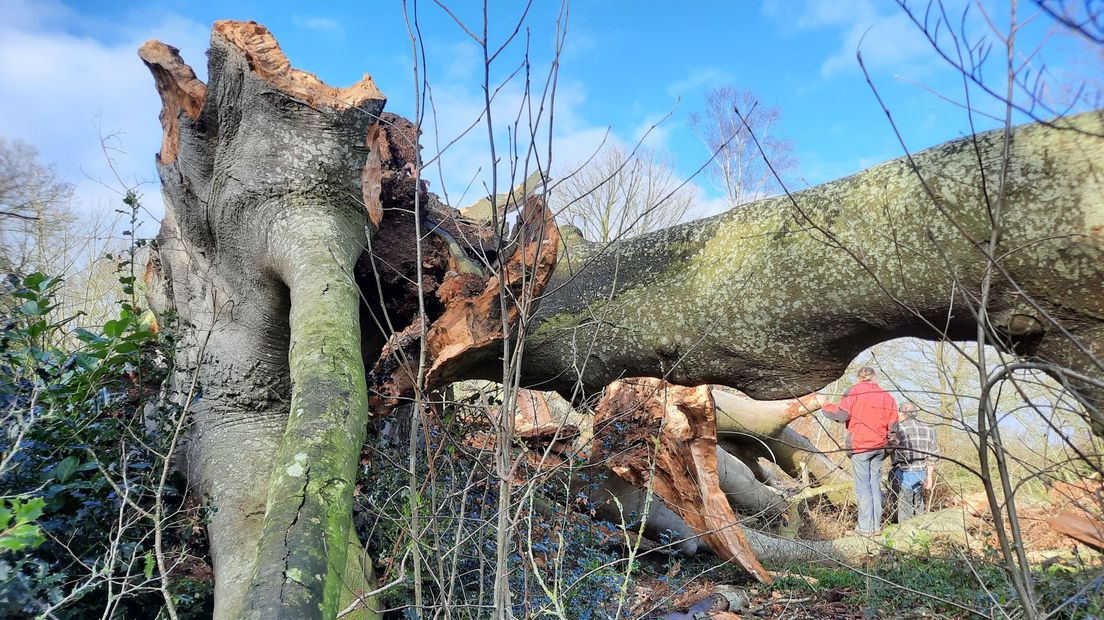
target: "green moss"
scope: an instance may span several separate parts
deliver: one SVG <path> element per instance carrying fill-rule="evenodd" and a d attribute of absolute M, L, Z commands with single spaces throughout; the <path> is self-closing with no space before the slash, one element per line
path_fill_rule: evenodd
<path fill-rule="evenodd" d="M 343 593 L 348 544 L 352 525 L 352 486 L 366 431 L 368 410 L 364 368 L 360 349 L 359 292 L 350 275 L 359 247 L 354 236 L 344 236 L 351 223 L 313 213 L 287 221 L 288 237 L 276 235 L 277 251 L 284 250 L 284 274 L 291 292 L 291 344 L 289 362 L 292 385 L 291 411 L 281 447 L 277 452 L 260 545 L 258 568 L 244 608 L 263 617 L 315 617 L 319 608 L 323 617 L 334 617 Z M 323 580 L 305 579 L 303 575 L 326 575 Z"/>

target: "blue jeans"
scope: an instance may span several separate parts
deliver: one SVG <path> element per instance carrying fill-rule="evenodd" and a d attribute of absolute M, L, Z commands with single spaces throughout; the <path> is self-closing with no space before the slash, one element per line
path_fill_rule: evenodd
<path fill-rule="evenodd" d="M 897 483 L 897 500 L 898 524 L 926 512 L 925 495 L 923 488 L 923 484 L 926 477 L 926 470 L 911 471 L 895 468 L 894 472 Z"/>
<path fill-rule="evenodd" d="M 857 531 L 868 534 L 881 531 L 882 503 L 881 478 L 882 466 L 886 454 L 882 449 L 872 451 L 855 454 L 851 457 L 855 492 L 858 511 L 858 522 Z"/>

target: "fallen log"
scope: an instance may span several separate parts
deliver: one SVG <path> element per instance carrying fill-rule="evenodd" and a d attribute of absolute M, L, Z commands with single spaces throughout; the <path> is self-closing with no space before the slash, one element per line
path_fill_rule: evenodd
<path fill-rule="evenodd" d="M 746 432 L 761 436 L 776 436 L 793 421 L 803 416 L 812 414 L 821 407 L 814 394 L 807 394 L 801 397 L 779 400 L 756 400 L 742 393 L 716 389 L 712 393 L 716 404 L 718 432 Z"/>
<path fill-rule="evenodd" d="M 790 426 L 795 420 L 814 413 L 820 406 L 813 394 L 782 400 L 760 401 L 738 392 L 714 390 L 717 412 L 719 441 L 724 449 L 747 462 L 753 462 L 758 458 L 765 458 L 777 465 L 788 475 L 799 480 L 810 480 L 817 483 L 834 485 L 849 480 L 847 473 L 826 455 L 817 449 L 809 439 Z M 826 495 L 834 503 L 841 504 L 847 501 L 847 495 L 833 492 Z M 767 482 L 770 476 L 761 474 L 758 478 Z"/>
<path fill-rule="evenodd" d="M 1104 524 L 1097 518 L 1084 512 L 1077 512 L 1066 510 L 1045 519 L 1046 523 L 1059 532 L 1098 551 L 1104 551 Z"/>
<path fill-rule="evenodd" d="M 605 471 L 593 481 L 597 490 L 592 498 L 594 517 L 613 524 L 630 532 L 637 532 L 643 524 L 643 535 L 647 539 L 661 543 L 660 547 L 683 557 L 694 557 L 704 546 L 697 532 L 653 494 L 649 498 L 649 490 L 630 483 L 611 471 Z"/>
<path fill-rule="evenodd" d="M 977 521 L 963 510 L 953 508 L 925 514 L 898 525 L 888 526 L 882 534 L 876 537 L 848 536 L 826 541 L 815 541 L 783 538 L 744 527 L 744 533 L 756 555 L 766 561 L 776 563 L 835 561 L 855 563 L 866 557 L 876 555 L 890 549 L 905 553 L 921 551 L 937 540 L 968 546 L 970 542 L 969 529 Z"/>
<path fill-rule="evenodd" d="M 791 195 L 773 197 L 712 217 L 608 244 L 577 241 L 566 251 L 537 313 L 523 365 L 524 380 L 569 394 L 579 384 L 592 392 L 623 376 L 661 376 L 679 385 L 725 384 L 761 400 L 815 391 L 840 377 L 859 352 L 881 341 L 902 337 L 973 339 L 979 331 L 971 303 L 985 281 L 990 288 L 987 325 L 1000 335 L 993 339 L 1010 352 L 1037 357 L 1100 380 L 1104 377 L 1098 356 L 1104 339 L 1104 239 L 1099 232 L 1104 215 L 1101 163 L 1104 159 L 1104 119 L 1100 111 L 969 136 Z M 1100 428 L 1104 429 L 1103 396 L 1089 385 L 1073 385 Z M 999 223 L 989 214 L 995 175 L 1006 179 Z M 985 245 L 995 226 L 1001 231 L 998 248 Z M 992 259 L 1001 262 L 996 278 L 987 267 Z"/>
<path fill-rule="evenodd" d="M 716 450 L 716 458 L 720 489 L 725 495 L 732 506 L 742 514 L 756 517 L 765 523 L 775 523 L 786 510 L 788 503 L 782 491 L 770 487 L 758 481 L 749 466 L 739 459 L 718 446 Z"/>
<path fill-rule="evenodd" d="M 799 480 L 807 478 L 816 485 L 829 485 L 834 488 L 843 489 L 850 480 L 849 473 L 821 452 L 805 437 L 787 426 L 775 437 L 751 434 L 723 435 L 719 443 L 727 451 L 745 460 L 756 458 L 766 458 L 776 464 L 787 474 Z M 833 491 L 824 494 L 829 500 L 838 505 L 846 504 L 849 500 L 849 493 L 842 491 Z"/>

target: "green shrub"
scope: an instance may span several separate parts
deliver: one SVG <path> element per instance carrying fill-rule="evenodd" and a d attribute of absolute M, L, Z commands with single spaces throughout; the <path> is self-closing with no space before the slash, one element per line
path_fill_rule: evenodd
<path fill-rule="evenodd" d="M 36 273 L 19 280 L 9 277 L 0 293 L 0 306 L 5 310 L 0 338 L 0 488 L 9 498 L 0 516 L 0 618 L 36 617 L 49 611 L 53 618 L 78 618 L 101 615 L 106 606 L 125 617 L 157 617 L 164 604 L 153 554 L 153 520 L 148 517 L 157 491 L 173 509 L 181 504 L 182 483 L 174 477 L 164 489 L 158 487 L 167 435 L 163 416 L 143 416 L 143 405 L 154 399 L 165 368 L 155 363 L 169 341 L 151 330 L 134 303 L 122 303 L 117 316 L 98 330 L 70 329 L 73 317 L 57 317 L 54 299 L 61 280 Z M 211 599 L 201 586 L 190 584 L 176 595 L 187 608 L 204 609 Z M 181 549 L 187 544 L 188 529 L 168 528 L 166 548 Z"/>

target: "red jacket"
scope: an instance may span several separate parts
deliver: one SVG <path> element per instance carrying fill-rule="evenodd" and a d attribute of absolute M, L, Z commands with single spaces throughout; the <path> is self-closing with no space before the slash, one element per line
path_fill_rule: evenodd
<path fill-rule="evenodd" d="M 850 448 L 856 453 L 866 452 L 886 447 L 890 428 L 898 423 L 898 411 L 895 399 L 874 381 L 860 381 L 847 391 L 838 405 L 829 403 L 822 406 L 822 410 L 830 419 L 845 422 L 850 435 Z"/>

